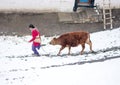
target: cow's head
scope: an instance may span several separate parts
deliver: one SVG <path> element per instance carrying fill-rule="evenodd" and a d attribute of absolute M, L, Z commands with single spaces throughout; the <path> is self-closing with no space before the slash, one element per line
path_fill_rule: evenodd
<path fill-rule="evenodd" d="M 50 42 L 49 44 L 54 45 L 58 44 L 57 43 L 57 38 L 53 38 Z"/>

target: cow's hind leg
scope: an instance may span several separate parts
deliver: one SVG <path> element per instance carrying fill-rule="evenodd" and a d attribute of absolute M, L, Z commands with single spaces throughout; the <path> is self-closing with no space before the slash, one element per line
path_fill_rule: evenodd
<path fill-rule="evenodd" d="M 57 55 L 60 55 L 61 51 L 66 47 L 64 46 L 62 46 L 59 51 Z"/>
<path fill-rule="evenodd" d="M 80 54 L 82 55 L 85 48 L 85 44 L 81 44 L 82 48 L 82 50 Z"/>
<path fill-rule="evenodd" d="M 92 48 L 92 44 L 91 40 L 87 40 L 86 42 L 90 47 L 91 52 L 93 52 Z"/>
<path fill-rule="evenodd" d="M 71 46 L 68 46 L 69 51 L 68 54 L 69 56 L 70 54 Z"/>

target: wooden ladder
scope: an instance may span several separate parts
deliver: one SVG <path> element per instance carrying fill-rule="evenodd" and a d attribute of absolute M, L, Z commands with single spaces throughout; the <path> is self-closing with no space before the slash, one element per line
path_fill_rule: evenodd
<path fill-rule="evenodd" d="M 108 25 L 109 27 L 110 25 L 111 30 L 113 28 L 112 17 L 111 5 L 111 1 L 109 0 L 103 0 L 103 15 L 104 25 L 104 29 L 106 29 Z M 107 1 L 107 2 L 106 3 L 106 1 Z"/>

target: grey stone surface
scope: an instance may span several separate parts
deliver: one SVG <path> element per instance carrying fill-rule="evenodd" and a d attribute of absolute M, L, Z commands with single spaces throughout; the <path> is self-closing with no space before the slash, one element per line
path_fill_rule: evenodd
<path fill-rule="evenodd" d="M 33 24 L 40 30 L 41 34 L 41 35 L 50 36 L 61 34 L 66 33 L 64 32 L 78 31 L 82 30 L 90 32 L 90 33 L 95 32 L 101 31 L 105 30 L 103 28 L 103 24 L 102 22 L 88 23 L 64 23 L 59 21 L 58 13 L 0 13 L 0 34 L 3 35 L 3 34 L 12 35 L 16 34 L 19 35 L 30 35 L 31 33 L 28 28 L 28 26 L 31 22 Z M 113 15 L 114 19 L 113 17 L 113 23 L 114 29 L 120 26 L 120 9 L 115 9 L 117 10 L 112 10 Z M 108 30 L 107 28 L 106 30 Z"/>

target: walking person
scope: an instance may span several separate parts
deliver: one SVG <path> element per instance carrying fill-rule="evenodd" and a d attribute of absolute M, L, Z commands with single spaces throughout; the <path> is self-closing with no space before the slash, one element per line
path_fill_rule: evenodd
<path fill-rule="evenodd" d="M 30 42 L 34 42 L 32 44 L 32 51 L 35 53 L 33 55 L 37 56 L 41 56 L 40 55 L 38 51 L 40 49 L 41 45 L 41 39 L 39 30 L 32 24 L 31 25 L 30 23 L 29 28 L 32 34 L 32 39 L 28 41 Z"/>

